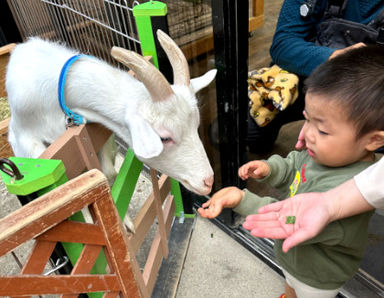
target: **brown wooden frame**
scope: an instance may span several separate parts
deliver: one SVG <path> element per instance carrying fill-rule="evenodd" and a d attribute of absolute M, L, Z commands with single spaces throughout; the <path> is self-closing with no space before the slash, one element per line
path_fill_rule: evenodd
<path fill-rule="evenodd" d="M 0 296 L 24 296 L 48 294 L 63 294 L 67 297 L 82 293 L 102 291 L 106 296 L 116 297 L 120 295 L 124 297 L 150 297 L 156 275 L 152 273 L 152 269 L 161 261 L 161 232 L 157 233 L 143 273 L 141 273 L 135 257 L 138 248 L 143 239 L 144 232 L 149 229 L 147 217 L 155 218 L 154 206 L 157 195 L 151 195 L 136 218 L 135 223 L 138 232 L 134 235 L 128 235 L 116 209 L 105 177 L 99 170 L 92 170 L 72 180 L 10 214 L 6 217 L 0 220 L 0 256 L 4 255 L 30 239 L 35 239 L 35 243 L 32 251 L 20 274 L 12 276 L 0 276 Z M 84 243 L 83 250 L 70 275 L 63 275 L 43 276 L 42 272 L 57 241 Z M 171 225 L 174 207 L 172 197 L 167 195 L 169 191 L 169 179 L 161 178 L 159 192 L 166 201 L 163 215 L 166 220 L 167 228 Z M 109 273 L 97 275 L 89 273 L 101 249 L 103 249 L 109 266 Z M 87 206 L 90 210 L 95 224 L 68 221 L 67 217 Z"/>
<path fill-rule="evenodd" d="M 79 293 L 103 291 L 116 298 L 118 294 L 124 297 L 150 297 L 155 283 L 162 259 L 168 255 L 168 239 L 174 215 L 175 207 L 173 198 L 170 194 L 171 185 L 169 177 L 162 175 L 158 182 L 154 169 L 152 173 L 154 190 L 145 202 L 134 220 L 136 233 L 127 235 L 122 225 L 103 174 L 97 170 L 92 170 L 72 180 L 9 215 L 0 221 L 0 256 L 4 255 L 30 239 L 36 239 L 34 248 L 20 274 L 12 277 L 0 276 L 0 285 L 6 285 L 0 289 L 0 296 L 15 296 L 49 294 L 58 294 L 73 295 Z M 84 248 L 70 276 L 40 276 L 57 241 L 85 243 Z M 137 263 L 136 255 L 156 217 L 159 224 L 142 274 Z M 93 275 L 88 275 L 102 247 L 105 253 L 111 274 L 98 275 L 96 284 Z M 95 224 L 91 224 L 72 222 L 65 220 L 71 215 L 89 205 Z M 104 226 L 103 221 L 109 221 L 109 226 Z M 89 292 L 88 286 L 93 285 Z M 26 285 L 20 288 L 20 284 Z"/>
<path fill-rule="evenodd" d="M 151 168 L 153 191 L 142 207 L 134 220 L 136 234 L 129 236 L 131 252 L 134 257 L 142 244 L 147 234 L 155 219 L 158 218 L 158 230 L 151 247 L 142 276 L 136 275 L 136 280 L 141 293 L 142 297 L 150 297 L 156 280 L 157 274 L 161 264 L 162 259 L 168 257 L 168 239 L 174 215 L 175 207 L 173 196 L 169 195 L 171 188 L 171 184 L 170 180 L 166 175 L 162 175 L 158 181 L 156 171 Z M 62 160 L 66 168 L 68 179 L 72 179 L 78 176 L 85 170 L 89 170 L 95 168 L 100 168 L 99 162 L 96 156 L 96 153 L 109 137 L 111 133 L 109 130 L 98 124 L 94 123 L 69 128 L 66 132 L 51 145 L 47 149 L 39 158 L 58 159 Z M 166 199 L 163 211 L 161 207 Z"/>
<path fill-rule="evenodd" d="M 12 51 L 16 44 L 13 43 L 0 47 L 0 97 L 5 97 L 7 94 L 5 88 L 5 81 L 6 67 L 8 63 L 11 51 Z M 9 118 L 0 122 L 0 158 L 7 158 L 14 155 L 11 147 L 7 140 L 8 134 L 8 127 L 10 119 Z"/>

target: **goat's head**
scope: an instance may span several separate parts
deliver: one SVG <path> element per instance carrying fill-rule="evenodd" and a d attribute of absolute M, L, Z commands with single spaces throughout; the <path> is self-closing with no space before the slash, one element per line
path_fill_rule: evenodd
<path fill-rule="evenodd" d="M 209 194 L 213 183 L 213 172 L 201 141 L 198 136 L 199 114 L 195 93 L 209 84 L 214 78 L 217 70 L 211 70 L 201 77 L 190 79 L 187 60 L 181 50 L 171 38 L 159 29 L 157 33 L 159 42 L 166 53 L 173 69 L 174 85 L 170 85 L 162 74 L 150 63 L 137 53 L 120 48 L 114 47 L 111 52 L 113 57 L 133 70 L 138 78 L 146 87 L 151 97 L 150 102 L 143 100 L 138 107 L 138 113 L 132 114 L 127 112 L 126 121 L 131 133 L 131 144 L 132 148 L 139 159 L 156 169 L 178 180 L 188 189 L 202 195 Z"/>

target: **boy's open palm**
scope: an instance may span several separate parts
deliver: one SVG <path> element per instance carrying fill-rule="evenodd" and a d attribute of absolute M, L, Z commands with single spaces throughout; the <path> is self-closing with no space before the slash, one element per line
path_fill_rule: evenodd
<path fill-rule="evenodd" d="M 203 206 L 197 210 L 199 214 L 203 217 L 208 218 L 214 218 L 218 216 L 222 212 L 223 208 L 233 208 L 237 206 L 240 202 L 244 194 L 244 192 L 236 187 L 227 187 L 220 190 L 213 195 L 210 200 L 201 205 Z"/>
<path fill-rule="evenodd" d="M 270 169 L 267 163 L 263 161 L 255 160 L 247 163 L 240 167 L 238 171 L 238 174 L 241 179 L 244 180 L 251 178 L 261 179 L 265 177 L 269 174 Z"/>

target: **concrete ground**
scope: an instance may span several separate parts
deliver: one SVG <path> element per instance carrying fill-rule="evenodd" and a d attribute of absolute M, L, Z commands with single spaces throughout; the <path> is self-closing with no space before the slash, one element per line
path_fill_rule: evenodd
<path fill-rule="evenodd" d="M 177 289 L 176 298 L 203 297 L 218 297 L 267 298 L 271 297 L 278 298 L 284 291 L 284 279 L 254 255 L 207 219 L 196 216 L 194 226 L 179 283 Z"/>

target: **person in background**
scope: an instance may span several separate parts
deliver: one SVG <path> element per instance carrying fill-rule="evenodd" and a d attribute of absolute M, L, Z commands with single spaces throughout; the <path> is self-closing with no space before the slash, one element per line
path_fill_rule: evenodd
<path fill-rule="evenodd" d="M 266 161 L 253 160 L 239 168 L 239 176 L 243 179 L 254 178 L 267 183 L 291 196 L 300 193 L 326 191 L 348 180 L 375 162 L 374 150 L 384 145 L 384 120 L 381 116 L 384 112 L 384 75 L 380 75 L 384 66 L 383 52 L 381 46 L 368 46 L 351 50 L 328 61 L 317 68 L 305 82 L 306 92 L 304 115 L 306 119 L 302 134 L 308 151 L 292 151 L 285 159 L 275 154 Z M 363 255 L 368 234 L 368 224 L 373 211 L 329 223 L 319 235 L 292 249 L 286 254 L 282 249 L 282 241 L 277 240 L 274 245 L 276 257 L 281 266 L 286 279 L 286 297 L 313 298 L 335 297 L 345 282 L 352 277 L 359 267 Z M 211 218 L 218 216 L 223 208 L 232 208 L 243 216 L 254 213 L 262 206 L 278 200 L 270 197 L 260 197 L 247 190 L 241 190 L 235 187 L 227 187 L 214 194 L 198 211 L 201 216 Z M 285 213 L 273 212 L 272 216 L 289 227 L 295 225 L 296 213 Z M 364 106 L 360 103 L 364 96 Z"/>
<path fill-rule="evenodd" d="M 324 62 L 343 53 L 349 49 L 376 42 L 378 37 L 377 30 L 384 22 L 384 0 L 377 0 L 285 0 L 283 3 L 270 50 L 272 64 L 276 64 L 283 69 L 299 76 L 299 96 L 293 105 L 278 113 L 273 121 L 263 127 L 259 127 L 248 112 L 248 124 L 247 145 L 250 152 L 264 154 L 269 152 L 273 147 L 281 127 L 286 123 L 303 119 L 302 112 L 304 105 L 304 94 L 301 83 L 318 66 Z M 349 22 L 353 22 L 353 26 L 349 27 Z"/>

